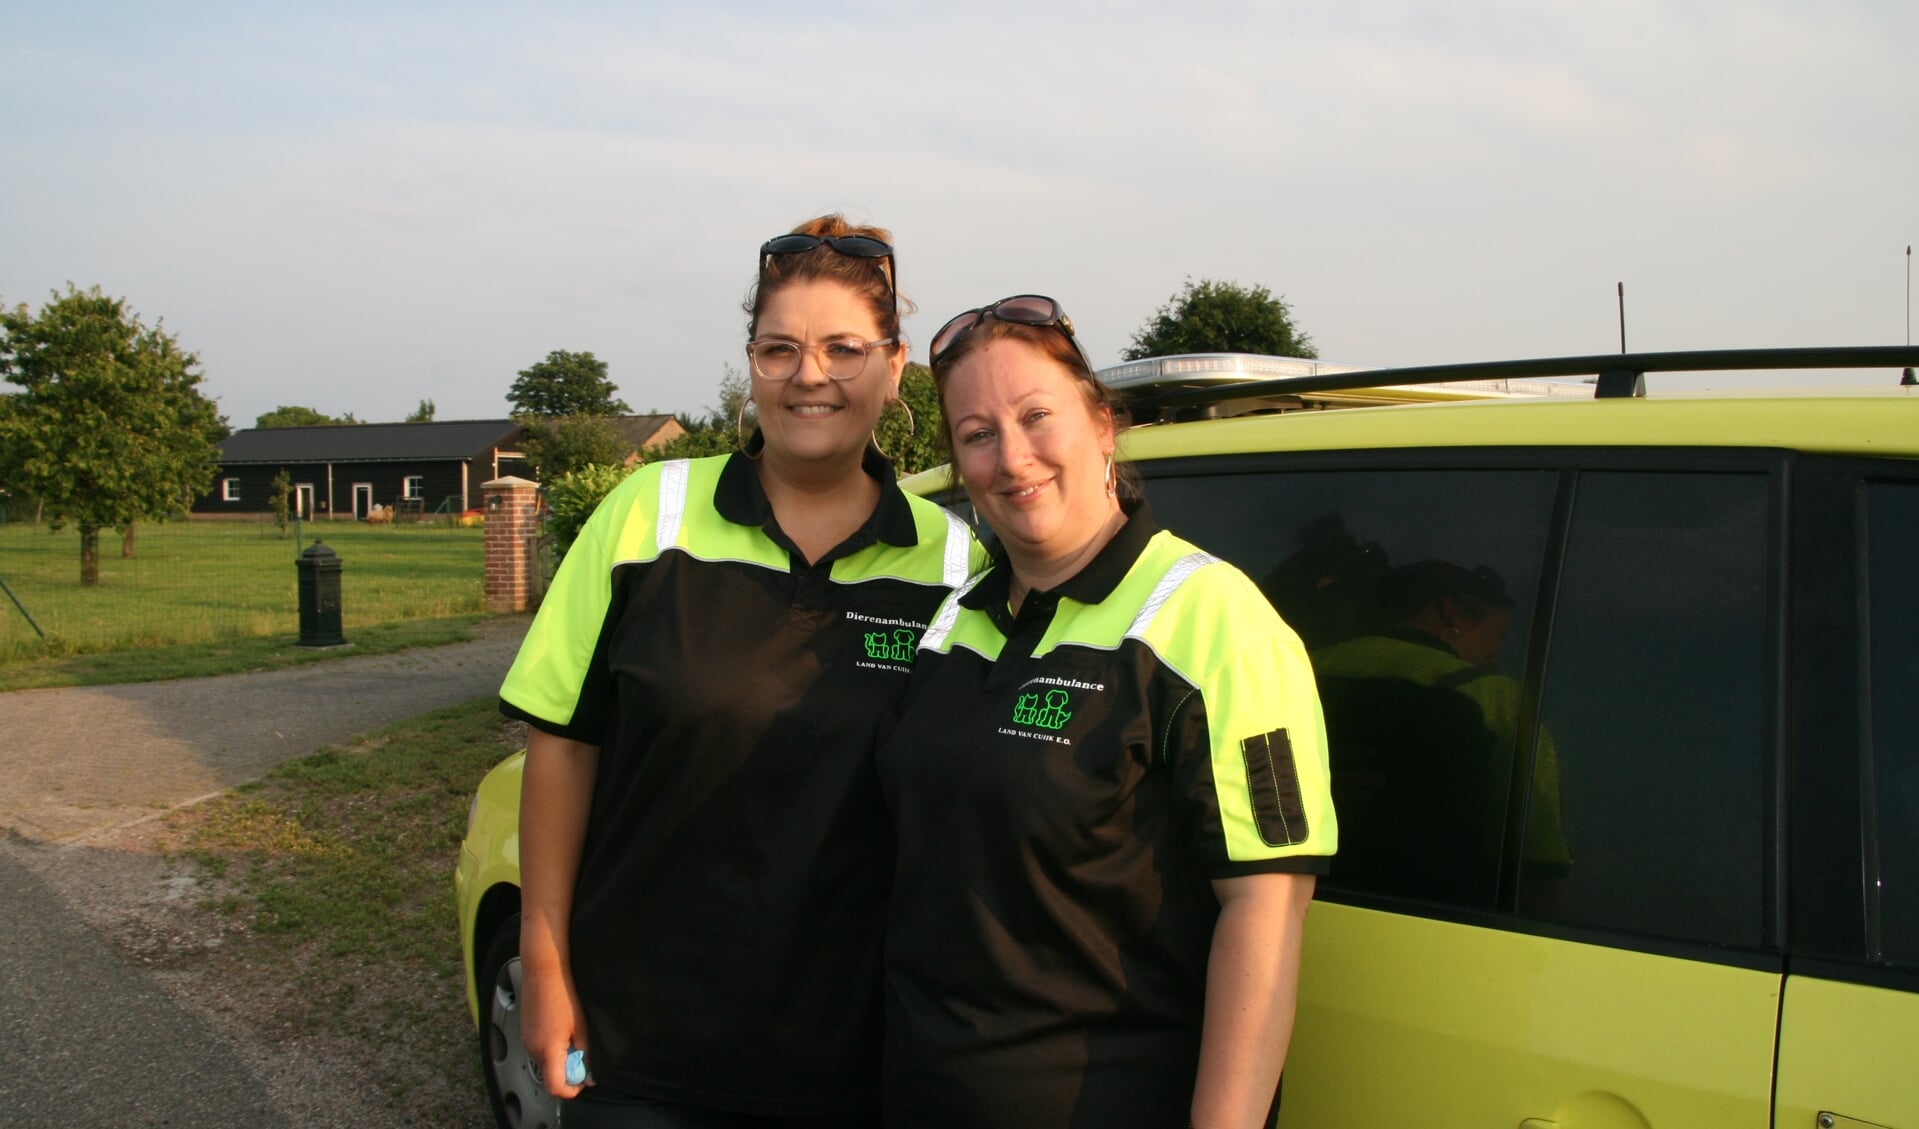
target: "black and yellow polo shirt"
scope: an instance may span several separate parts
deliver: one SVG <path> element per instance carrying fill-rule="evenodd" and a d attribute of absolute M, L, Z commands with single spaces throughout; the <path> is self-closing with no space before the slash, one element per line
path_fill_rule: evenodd
<path fill-rule="evenodd" d="M 1184 1125 L 1194 1083 L 1210 940 L 1219 908 L 1208 880 L 1271 871 L 1322 872 L 1336 846 L 1324 734 L 1312 671 L 1301 643 L 1245 575 L 1156 526 L 1142 504 L 1091 564 L 1056 590 L 1028 594 L 1017 617 L 1007 612 L 1009 571 L 1004 560 L 947 602 L 924 639 L 902 718 L 880 745 L 881 782 L 897 828 L 899 860 L 887 936 L 887 1115 L 893 1127 Z"/>
<path fill-rule="evenodd" d="M 882 500 L 863 528 L 811 566 L 780 529 L 750 461 L 739 455 L 647 465 L 626 480 L 599 507 L 566 557 L 501 690 L 503 711 L 546 731 L 601 747 L 571 925 L 573 973 L 586 1011 L 595 1080 L 614 1090 L 749 1112 L 828 1114 L 871 1107 L 878 1087 L 880 926 L 891 875 L 892 837 L 871 764 L 875 729 L 907 685 L 917 642 L 940 600 L 983 561 L 967 527 L 936 505 L 901 493 L 886 460 L 870 452 L 866 470 L 882 483 Z"/>

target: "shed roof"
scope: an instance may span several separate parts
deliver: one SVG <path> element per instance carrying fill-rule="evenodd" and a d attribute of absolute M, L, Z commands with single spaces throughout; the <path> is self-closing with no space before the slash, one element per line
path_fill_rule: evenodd
<path fill-rule="evenodd" d="M 473 459 L 497 445 L 520 439 L 521 427 L 511 419 L 404 423 L 370 423 L 239 430 L 221 444 L 220 462 L 224 464 L 354 462 L 410 462 Z"/>
<path fill-rule="evenodd" d="M 662 430 L 677 422 L 676 416 L 653 414 L 649 415 L 631 415 L 616 417 L 615 426 L 622 439 L 636 450 L 653 444 L 658 440 Z"/>

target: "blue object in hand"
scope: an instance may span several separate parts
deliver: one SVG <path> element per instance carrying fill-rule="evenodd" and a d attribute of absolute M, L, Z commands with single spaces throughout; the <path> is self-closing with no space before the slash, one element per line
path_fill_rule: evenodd
<path fill-rule="evenodd" d="M 565 1083 L 570 1086 L 580 1086 L 587 1080 L 587 1071 L 583 1051 L 578 1049 L 570 1049 L 565 1059 Z"/>

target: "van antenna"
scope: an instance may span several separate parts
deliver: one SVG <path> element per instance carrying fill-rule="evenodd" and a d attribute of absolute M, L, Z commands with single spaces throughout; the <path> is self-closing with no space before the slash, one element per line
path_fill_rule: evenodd
<path fill-rule="evenodd" d="M 1906 249 L 1906 346 L 1911 347 L 1912 275 L 1912 247 L 1909 243 Z M 1919 378 L 1915 378 L 1915 369 L 1908 365 L 1903 371 L 1901 382 L 1903 386 L 1919 385 Z"/>
<path fill-rule="evenodd" d="M 1619 325 L 1620 333 L 1620 350 L 1622 354 L 1627 353 L 1625 315 L 1623 292 L 1623 280 L 1617 283 Z"/>

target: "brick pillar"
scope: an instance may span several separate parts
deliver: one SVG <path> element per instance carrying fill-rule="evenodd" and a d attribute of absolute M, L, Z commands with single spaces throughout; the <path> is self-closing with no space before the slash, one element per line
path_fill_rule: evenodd
<path fill-rule="evenodd" d="M 537 482 L 510 476 L 482 483 L 485 512 L 485 601 L 489 612 L 522 612 L 532 607 L 534 591 L 534 542 L 539 531 Z"/>

